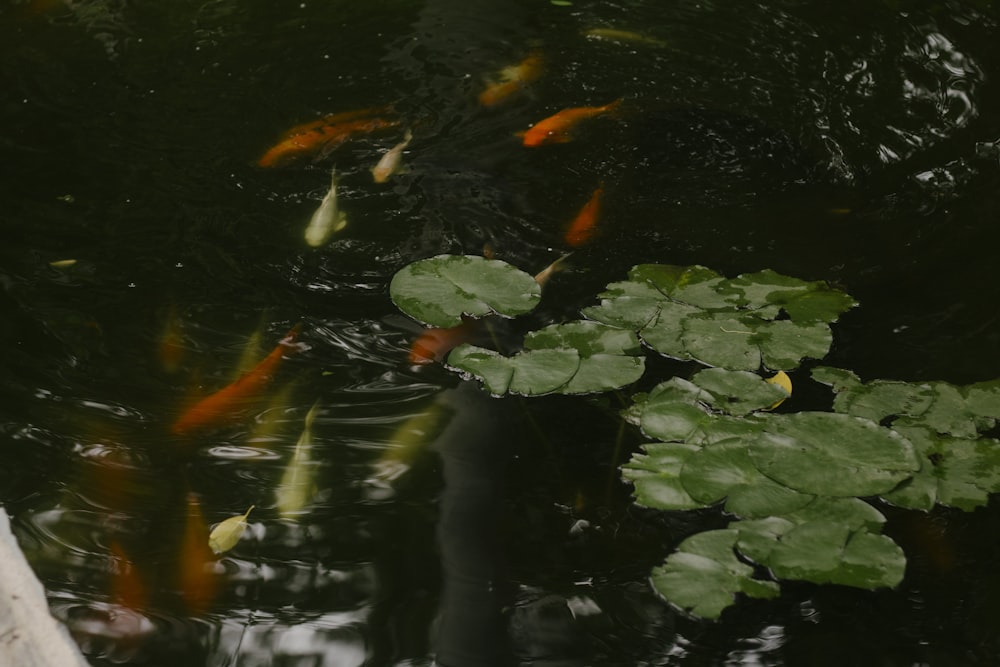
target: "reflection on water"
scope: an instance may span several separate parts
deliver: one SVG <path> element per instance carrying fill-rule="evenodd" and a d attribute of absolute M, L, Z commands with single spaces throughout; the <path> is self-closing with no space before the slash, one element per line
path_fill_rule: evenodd
<path fill-rule="evenodd" d="M 802 278 L 835 280 L 863 303 L 840 323 L 831 362 L 873 376 L 970 382 L 1000 376 L 995 263 L 1000 100 L 988 84 L 998 71 L 995 12 L 987 3 L 794 3 L 459 1 L 348 3 L 30 1 L 0 7 L 0 77 L 5 125 L 0 152 L 11 169 L 0 182 L 0 442 L 0 496 L 51 601 L 95 664 L 318 665 L 621 664 L 912 664 L 963 655 L 990 665 L 997 656 L 989 508 L 969 517 L 943 513 L 933 541 L 902 513 L 889 524 L 912 558 L 900 593 L 790 588 L 778 602 L 737 604 L 717 625 L 682 618 L 653 595 L 644 577 L 684 536 L 724 520 L 715 513 L 667 516 L 633 508 L 615 469 L 638 436 L 630 432 L 620 451 L 617 408 L 600 397 L 494 401 L 473 391 L 439 366 L 411 367 L 407 356 L 420 328 L 399 315 L 387 297 L 387 281 L 406 262 L 440 253 L 485 251 L 535 274 L 567 251 L 564 230 L 599 182 L 605 187 L 595 236 L 548 283 L 538 323 L 572 315 L 636 262 L 700 263 L 729 274 L 769 267 Z M 267 170 L 255 164 L 284 130 L 331 114 L 390 104 L 413 131 L 403 173 L 373 184 L 370 169 L 403 135 L 359 134 L 321 157 Z M 285 360 L 267 391 L 226 427 L 182 438 L 169 430 L 187 405 L 234 382 L 300 321 L 302 349 Z M 578 127 L 574 142 L 528 149 L 513 135 L 560 110 L 620 99 L 620 115 Z M 311 459 L 315 485 L 302 514 L 280 519 L 274 495 L 315 401 Z M 335 166 L 348 227 L 318 250 L 301 239 Z M 220 557 L 190 552 L 185 540 L 253 504 L 250 526 L 234 549 Z M 480 106 L 479 95 L 537 53 L 544 65 L 499 104 Z M 192 606 L 190 581 L 216 595 Z"/>

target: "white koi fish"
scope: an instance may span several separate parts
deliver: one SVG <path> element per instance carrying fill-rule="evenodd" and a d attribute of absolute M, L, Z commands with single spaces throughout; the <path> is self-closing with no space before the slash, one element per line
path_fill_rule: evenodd
<path fill-rule="evenodd" d="M 319 247 L 325 244 L 334 233 L 343 229 L 347 223 L 346 217 L 343 212 L 339 210 L 336 191 L 336 174 L 334 169 L 331 173 L 331 186 L 318 208 L 314 213 L 305 231 L 304 238 L 311 247 Z"/>
<path fill-rule="evenodd" d="M 402 153 L 409 144 L 412 138 L 411 130 L 407 129 L 403 141 L 399 143 L 384 154 L 377 164 L 371 170 L 375 183 L 385 183 L 390 177 L 390 176 L 398 171 L 401 163 Z"/>

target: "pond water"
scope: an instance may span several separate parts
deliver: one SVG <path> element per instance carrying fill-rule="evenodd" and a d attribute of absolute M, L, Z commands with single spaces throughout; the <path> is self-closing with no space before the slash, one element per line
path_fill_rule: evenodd
<path fill-rule="evenodd" d="M 621 423 L 617 396 L 491 399 L 439 366 L 412 367 L 408 349 L 421 328 L 392 305 L 387 282 L 405 264 L 439 253 L 482 254 L 485 250 L 533 274 L 566 252 L 564 228 L 600 183 L 606 192 L 597 234 L 547 286 L 540 319 L 571 318 L 637 263 L 702 264 L 730 276 L 763 269 L 838 285 L 862 303 L 838 322 L 829 362 L 870 377 L 968 383 L 1000 377 L 1000 287 L 993 270 L 1000 233 L 1000 11 L 995 2 L 798 2 L 381 0 L 377 2 L 34 0 L 0 6 L 1 155 L 6 166 L 0 185 L 0 498 L 58 616 L 94 664 L 289 666 L 533 664 L 542 665 L 987 665 L 1000 660 L 997 507 L 921 514 L 886 507 L 887 531 L 909 555 L 906 578 L 895 592 L 793 584 L 775 601 L 741 601 L 714 624 L 687 617 L 653 594 L 647 575 L 685 536 L 727 522 L 720 510 L 669 514 L 637 508 L 617 471 L 643 437 Z M 319 159 L 263 169 L 256 162 L 291 127 L 334 113 L 388 105 L 413 131 L 402 172 L 377 185 L 368 170 L 402 137 L 403 127 L 357 136 Z M 171 427 L 191 401 L 226 386 L 270 351 L 297 322 L 302 330 L 261 403 L 222 429 L 180 436 Z M 514 134 L 562 108 L 619 100 L 615 115 L 587 122 L 572 142 L 527 149 Z M 282 517 L 274 496 L 314 404 L 310 498 L 303 511 Z M 542 54 L 543 76 L 494 109 L 476 103 L 487 79 L 531 53 Z M 309 248 L 302 234 L 336 167 L 347 227 L 322 248 Z M 251 506 L 248 531 L 234 549 L 217 557 L 195 548 L 210 526 Z"/>

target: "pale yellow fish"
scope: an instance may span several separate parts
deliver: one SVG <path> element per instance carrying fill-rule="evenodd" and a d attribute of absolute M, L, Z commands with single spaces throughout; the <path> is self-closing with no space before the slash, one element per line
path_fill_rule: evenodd
<path fill-rule="evenodd" d="M 544 286 L 554 274 L 565 269 L 565 260 L 573 253 L 567 253 L 558 258 L 545 268 L 534 276 L 536 283 L 540 286 Z"/>
<path fill-rule="evenodd" d="M 374 466 L 374 470 L 368 482 L 377 485 L 385 485 L 393 482 L 408 471 L 417 456 L 443 429 L 453 416 L 453 410 L 447 404 L 435 402 L 424 410 L 410 417 L 397 428 L 389 439 L 388 446 Z"/>
<path fill-rule="evenodd" d="M 768 383 L 776 385 L 785 391 L 788 395 L 790 397 L 792 393 L 792 384 L 788 375 L 783 371 L 778 371 L 775 375 L 765 380 Z M 786 399 L 782 398 L 767 408 L 769 410 L 773 410 L 782 404 Z"/>
<path fill-rule="evenodd" d="M 329 191 L 324 197 L 320 205 L 314 213 L 305 231 L 304 238 L 310 247 L 320 247 L 329 241 L 333 234 L 343 229 L 347 223 L 346 216 L 339 208 L 337 194 L 337 181 L 335 169 L 331 171 L 331 185 Z"/>
<path fill-rule="evenodd" d="M 298 385 L 297 381 L 292 381 L 283 386 L 273 394 L 266 407 L 255 419 L 255 423 L 246 440 L 249 445 L 257 447 L 265 447 L 276 442 L 279 438 L 282 427 L 288 424 L 288 420 L 282 418 L 285 411 L 292 403 L 292 397 Z"/>
<path fill-rule="evenodd" d="M 262 344 L 264 329 L 264 323 L 262 319 L 255 331 L 248 337 L 243 347 L 240 358 L 235 369 L 234 380 L 242 376 L 254 368 L 267 354 L 263 349 Z"/>
<path fill-rule="evenodd" d="M 318 400 L 310 409 L 306 416 L 303 430 L 296 444 L 292 459 L 286 467 L 279 485 L 276 491 L 276 506 L 280 515 L 286 517 L 301 513 L 312 497 L 313 491 L 313 470 L 315 466 L 311 459 L 312 435 L 312 427 L 318 408 Z"/>
<path fill-rule="evenodd" d="M 403 152 L 412 139 L 412 133 L 408 128 L 404 135 L 404 139 L 384 154 L 376 165 L 371 171 L 375 183 L 384 183 L 395 173 L 399 171 Z"/>
<path fill-rule="evenodd" d="M 586 37 L 599 40 L 610 41 L 621 43 L 629 43 L 655 47 L 663 47 L 667 45 L 665 41 L 654 38 L 638 32 L 626 30 L 610 28 L 593 28 L 584 31 L 583 34 Z"/>
<path fill-rule="evenodd" d="M 244 514 L 230 517 L 217 524 L 211 532 L 209 536 L 209 546 L 215 554 L 221 554 L 233 548 L 239 541 L 248 525 L 247 520 L 249 513 L 255 508 L 252 504 Z"/>
<path fill-rule="evenodd" d="M 62 260 L 58 260 L 49 262 L 49 265 L 54 268 L 59 268 L 59 269 L 72 267 L 77 263 L 77 259 L 66 259 Z"/>

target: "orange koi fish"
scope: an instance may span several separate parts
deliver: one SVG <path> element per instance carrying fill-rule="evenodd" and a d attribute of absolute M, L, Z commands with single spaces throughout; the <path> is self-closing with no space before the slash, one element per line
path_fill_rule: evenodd
<path fill-rule="evenodd" d="M 267 151 L 258 161 L 260 167 L 280 167 L 301 159 L 322 157 L 356 135 L 370 133 L 399 126 L 401 121 L 378 116 L 372 116 L 330 123 L 323 120 L 299 126 L 303 130 L 292 133 Z"/>
<path fill-rule="evenodd" d="M 301 329 L 301 324 L 296 324 L 272 351 L 252 369 L 231 384 L 199 401 L 185 411 L 172 425 L 171 430 L 175 435 L 186 435 L 205 429 L 220 426 L 230 421 L 248 403 L 256 400 L 266 387 L 280 365 L 285 353 L 292 353 L 297 350 L 293 345 Z"/>
<path fill-rule="evenodd" d="M 594 190 L 590 198 L 571 223 L 564 236 L 565 242 L 570 246 L 576 248 L 581 246 L 593 237 L 597 221 L 600 213 L 601 199 L 603 195 L 603 184 Z"/>
<path fill-rule="evenodd" d="M 412 364 L 424 364 L 443 360 L 450 350 L 473 339 L 477 333 L 478 320 L 465 320 L 459 325 L 446 328 L 429 328 L 424 330 L 411 345 L 408 361 Z"/>
<path fill-rule="evenodd" d="M 529 84 L 537 80 L 542 75 L 542 59 L 539 53 L 533 52 L 518 64 L 501 70 L 499 80 L 490 84 L 478 97 L 479 104 L 486 107 L 492 107 L 505 101 L 522 90 Z"/>
<path fill-rule="evenodd" d="M 577 107 L 564 109 L 540 121 L 523 133 L 523 146 L 534 147 L 551 143 L 565 143 L 572 140 L 571 133 L 579 122 L 614 111 L 621 104 L 621 98 L 605 105 L 596 107 Z"/>
<path fill-rule="evenodd" d="M 395 111 L 389 106 L 382 106 L 355 110 L 325 115 L 319 119 L 294 126 L 281 135 L 281 139 L 287 139 L 302 134 L 317 131 L 324 127 L 372 117 L 392 115 Z"/>
<path fill-rule="evenodd" d="M 214 599 L 217 582 L 214 574 L 208 567 L 216 560 L 209 546 L 209 532 L 203 517 L 200 505 L 194 493 L 188 492 L 186 502 L 186 514 L 183 534 L 181 539 L 178 581 L 182 597 L 191 615 L 200 616 L 208 609 Z"/>
<path fill-rule="evenodd" d="M 127 557 L 123 549 L 116 539 L 110 543 L 112 580 L 111 584 L 111 597 L 117 603 L 131 610 L 141 610 L 147 605 L 148 599 L 144 585 L 136 570 L 134 565 Z"/>

